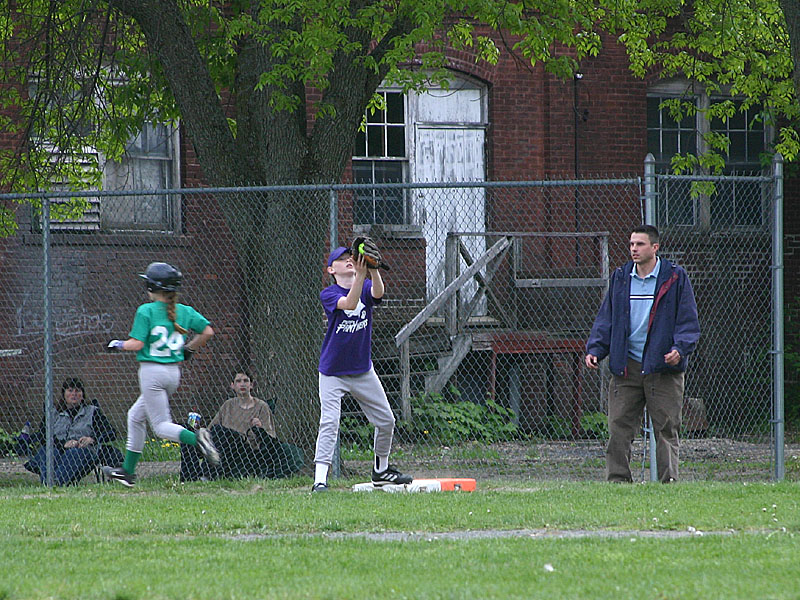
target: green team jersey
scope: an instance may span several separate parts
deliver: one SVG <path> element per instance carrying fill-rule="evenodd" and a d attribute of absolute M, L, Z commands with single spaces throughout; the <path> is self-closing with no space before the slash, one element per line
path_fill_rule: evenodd
<path fill-rule="evenodd" d="M 185 336 L 176 331 L 167 314 L 167 303 L 155 301 L 141 305 L 137 310 L 134 321 L 129 337 L 145 342 L 143 348 L 137 352 L 137 360 L 162 363 L 176 363 L 184 360 L 183 351 Z M 185 329 L 200 333 L 211 323 L 206 318 L 190 306 L 176 303 L 176 322 Z"/>

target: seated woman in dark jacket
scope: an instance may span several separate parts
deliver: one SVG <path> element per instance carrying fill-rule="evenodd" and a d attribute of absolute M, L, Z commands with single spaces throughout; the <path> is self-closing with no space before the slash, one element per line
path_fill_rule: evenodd
<path fill-rule="evenodd" d="M 52 426 L 53 438 L 53 485 L 66 485 L 80 481 L 84 477 L 98 464 L 98 453 L 101 445 L 113 441 L 117 434 L 99 407 L 86 401 L 83 383 L 79 378 L 67 378 L 62 385 L 61 398 L 55 402 L 55 413 Z M 32 448 L 42 445 L 30 461 L 25 465 L 27 469 L 39 475 L 42 483 L 46 482 L 46 421 L 43 416 L 39 429 L 31 438 Z"/>

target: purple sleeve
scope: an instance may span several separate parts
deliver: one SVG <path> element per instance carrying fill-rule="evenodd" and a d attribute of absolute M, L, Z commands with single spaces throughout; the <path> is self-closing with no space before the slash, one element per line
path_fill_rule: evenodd
<path fill-rule="evenodd" d="M 346 296 L 335 286 L 331 286 L 324 289 L 320 294 L 321 303 L 326 314 L 329 315 L 333 313 L 337 308 L 338 301 L 340 298 Z"/>

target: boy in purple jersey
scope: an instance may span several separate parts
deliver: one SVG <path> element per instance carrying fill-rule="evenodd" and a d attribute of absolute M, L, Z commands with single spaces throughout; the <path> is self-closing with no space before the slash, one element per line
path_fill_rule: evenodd
<path fill-rule="evenodd" d="M 348 248 L 338 247 L 330 253 L 326 271 L 334 277 L 335 283 L 322 291 L 320 296 L 328 321 L 327 331 L 323 342 L 319 364 L 319 391 L 321 410 L 315 457 L 315 479 L 312 492 L 328 491 L 327 478 L 338 434 L 341 410 L 341 400 L 346 392 L 354 397 L 369 420 L 375 427 L 374 444 L 375 460 L 372 471 L 372 483 L 376 485 L 412 483 L 413 478 L 400 472 L 388 462 L 395 424 L 395 419 L 382 385 L 374 370 L 371 359 L 372 310 L 375 305 L 380 303 L 384 293 L 383 280 L 378 270 L 368 268 L 363 255 L 353 258 Z"/>

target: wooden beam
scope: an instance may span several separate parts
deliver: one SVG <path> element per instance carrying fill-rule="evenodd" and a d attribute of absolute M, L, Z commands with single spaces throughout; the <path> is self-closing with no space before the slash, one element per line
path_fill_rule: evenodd
<path fill-rule="evenodd" d="M 431 316 L 459 289 L 493 258 L 509 247 L 511 243 L 512 237 L 503 237 L 472 265 L 453 281 L 441 292 L 421 311 L 408 323 L 402 327 L 395 337 L 396 345 L 399 346 Z"/>
<path fill-rule="evenodd" d="M 498 314 L 506 326 L 511 327 L 500 302 L 489 286 L 490 283 L 496 271 L 499 266 L 501 255 L 498 255 L 492 264 L 487 266 L 487 271 L 485 279 L 479 271 L 475 274 L 475 278 L 479 286 L 479 289 L 469 303 L 462 320 L 458 325 L 463 325 L 472 314 L 481 298 L 484 293 L 493 301 L 498 308 Z M 461 254 L 468 266 L 472 265 L 474 261 L 469 251 L 460 239 L 459 241 L 459 247 Z"/>

